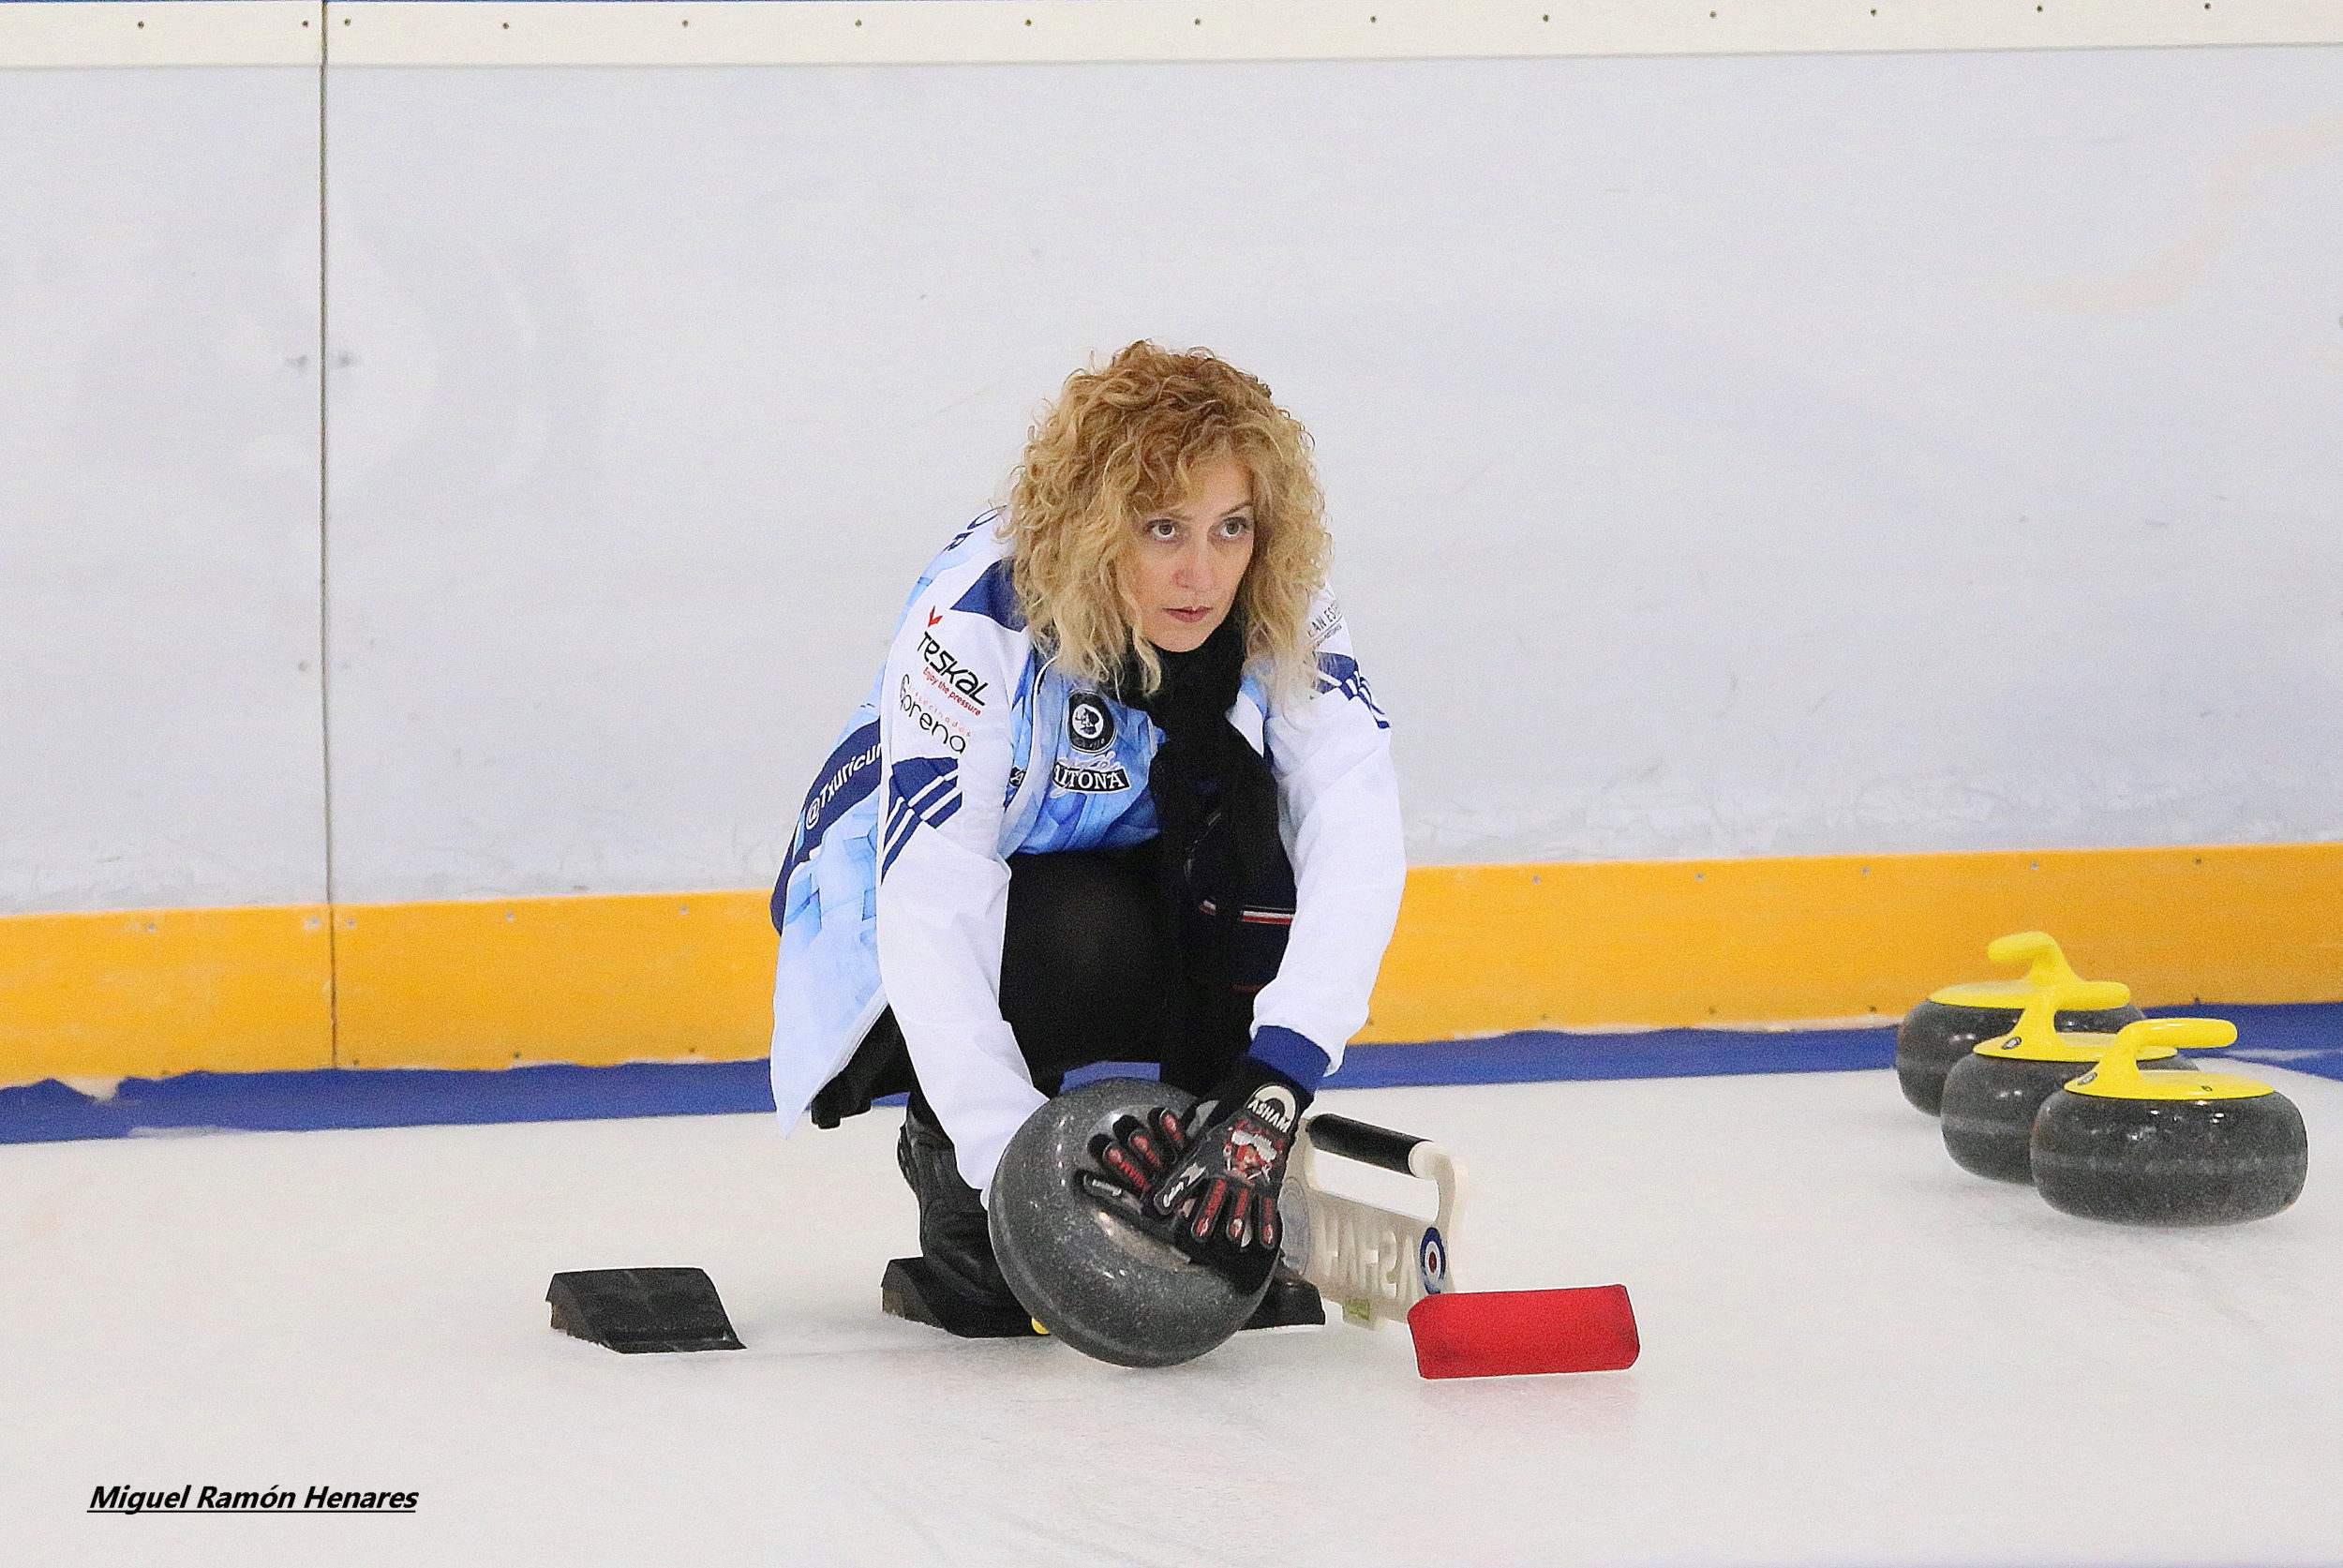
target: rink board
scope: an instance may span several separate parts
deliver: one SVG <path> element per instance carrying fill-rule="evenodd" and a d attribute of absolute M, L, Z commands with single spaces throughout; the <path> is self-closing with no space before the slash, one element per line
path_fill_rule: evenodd
<path fill-rule="evenodd" d="M 2343 1001 L 2343 951 L 2328 914 L 2343 903 L 2343 843 L 1414 867 L 1360 1041 L 1458 1041 L 1521 1031 L 1811 1025 L 1820 1020 L 1885 1022 L 1948 980 L 1983 978 L 1986 942 L 2008 931 L 2048 929 L 2086 976 L 2122 978 L 2142 1006 Z M 739 1062 L 765 1055 L 770 1038 L 773 938 L 763 890 L 340 904 L 327 909 L 184 910 L 0 918 L 0 1089 L 52 1079 L 309 1068 L 496 1068 L 539 1063 Z"/>

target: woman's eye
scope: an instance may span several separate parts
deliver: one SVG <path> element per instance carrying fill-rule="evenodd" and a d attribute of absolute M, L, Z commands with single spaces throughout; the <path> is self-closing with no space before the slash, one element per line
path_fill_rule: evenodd
<path fill-rule="evenodd" d="M 1252 528 L 1252 520 L 1247 517 L 1232 517 L 1224 520 L 1222 526 L 1225 536 L 1231 538 L 1241 536 Z"/>
<path fill-rule="evenodd" d="M 1149 536 L 1160 540 L 1169 540 L 1176 536 L 1177 525 L 1170 519 L 1155 519 L 1146 524 L 1146 530 Z"/>

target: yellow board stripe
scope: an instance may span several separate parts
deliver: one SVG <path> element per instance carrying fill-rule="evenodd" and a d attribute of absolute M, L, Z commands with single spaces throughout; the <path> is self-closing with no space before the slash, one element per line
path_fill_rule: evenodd
<path fill-rule="evenodd" d="M 151 1076 L 197 1069 L 290 1069 L 332 1067 L 332 968 L 325 906 L 295 905 L 0 917 L 0 1087 L 48 1078 Z"/>
<path fill-rule="evenodd" d="M 2128 982 L 2141 1003 L 2343 1001 L 2343 843 L 2277 845 L 1417 868 L 1361 1039 L 1422 1041 L 1521 1029 L 1768 1023 L 1897 1015 L 1932 989 L 1992 974 L 1982 954 L 1992 936 L 2026 928 L 2052 931 L 2084 974 Z M 347 905 L 335 911 L 330 961 L 323 909 L 306 907 L 0 917 L 0 1085 L 45 1078 L 331 1066 L 483 1068 L 526 1063 L 753 1059 L 767 1049 L 774 943 L 763 891 Z"/>
<path fill-rule="evenodd" d="M 1929 992 L 1951 982 L 1994 976 L 1982 952 L 1992 936 L 2033 928 L 2052 932 L 2082 974 L 2128 983 L 2141 1005 L 2343 1000 L 2343 844 L 2298 844 L 1426 868 L 1410 873 L 1402 927 L 1382 969 L 1367 1039 L 1421 1039 L 1521 1028 L 1747 1023 L 1898 1015 Z"/>
<path fill-rule="evenodd" d="M 599 1065 L 643 1060 L 734 1060 L 764 1054 L 769 1046 L 775 944 L 763 892 L 565 897 L 345 906 L 336 912 L 338 1041 L 341 1065 L 355 1067 L 500 1068 L 547 1061 Z"/>

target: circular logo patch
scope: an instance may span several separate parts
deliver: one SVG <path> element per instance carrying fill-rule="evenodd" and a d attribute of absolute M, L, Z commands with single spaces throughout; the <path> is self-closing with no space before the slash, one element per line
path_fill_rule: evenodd
<path fill-rule="evenodd" d="M 1438 1294 L 1446 1291 L 1448 1283 L 1448 1262 L 1444 1241 L 1437 1228 L 1427 1226 L 1419 1241 L 1418 1259 L 1424 1288 L 1427 1294 Z"/>
<path fill-rule="evenodd" d="M 1112 744 L 1113 737 L 1113 722 L 1111 710 L 1100 697 L 1091 692 L 1077 692 L 1070 696 L 1068 713 L 1069 737 L 1076 750 L 1087 753 L 1101 752 Z"/>

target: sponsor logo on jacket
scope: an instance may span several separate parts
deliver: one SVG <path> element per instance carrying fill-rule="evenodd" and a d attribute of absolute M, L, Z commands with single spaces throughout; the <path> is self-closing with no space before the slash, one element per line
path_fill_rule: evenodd
<path fill-rule="evenodd" d="M 1127 770 L 1118 763 L 1081 764 L 1059 759 L 1052 768 L 1052 782 L 1056 788 L 1070 792 L 1089 794 L 1112 794 L 1131 788 L 1131 781 Z"/>
<path fill-rule="evenodd" d="M 951 699 L 972 714 L 981 713 L 985 706 L 987 684 L 952 651 L 937 639 L 933 630 L 942 619 L 939 611 L 931 610 L 919 638 L 919 651 L 929 679 Z"/>
<path fill-rule="evenodd" d="M 955 533 L 945 547 L 945 554 L 958 547 L 981 527 L 995 520 L 999 515 L 999 510 L 995 508 L 983 512 Z"/>
<path fill-rule="evenodd" d="M 843 814 L 869 796 L 877 784 L 877 767 L 881 754 L 876 720 L 861 725 L 843 739 L 833 752 L 803 804 L 795 841 L 776 888 L 775 897 L 778 902 L 798 866 L 807 861 Z"/>
<path fill-rule="evenodd" d="M 967 742 L 965 735 L 951 720 L 930 709 L 914 690 L 910 677 L 906 675 L 901 679 L 899 690 L 899 709 L 907 722 L 917 725 L 931 740 L 943 746 L 955 754 L 964 754 Z"/>
<path fill-rule="evenodd" d="M 1072 693 L 1068 704 L 1068 736 L 1073 746 L 1081 752 L 1096 754 L 1112 746 L 1114 735 L 1114 724 L 1111 709 L 1097 694 L 1085 691 Z"/>
<path fill-rule="evenodd" d="M 873 743 L 851 755 L 824 779 L 811 794 L 802 811 L 802 831 L 810 837 L 815 837 L 827 824 L 825 820 L 832 804 L 850 787 L 860 782 L 855 799 L 869 792 L 870 781 L 858 781 L 861 771 L 879 761 L 880 748 Z"/>

